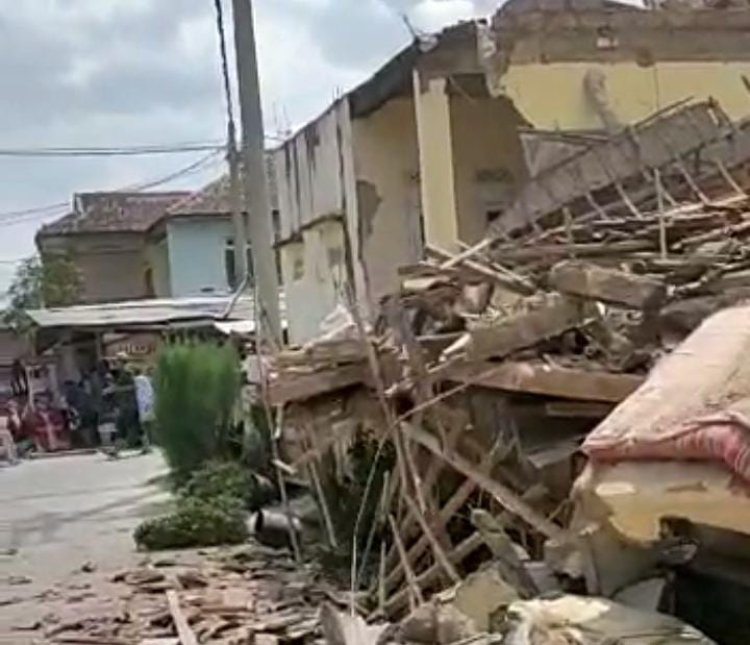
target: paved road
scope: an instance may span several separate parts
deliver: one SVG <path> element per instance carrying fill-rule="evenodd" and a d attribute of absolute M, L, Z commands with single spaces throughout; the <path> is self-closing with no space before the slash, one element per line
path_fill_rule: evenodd
<path fill-rule="evenodd" d="M 143 518 L 160 512 L 168 502 L 168 494 L 153 483 L 154 478 L 165 473 L 166 469 L 160 455 L 153 453 L 145 456 L 138 455 L 113 461 L 99 455 L 61 457 L 25 462 L 17 466 L 0 468 L 0 643 L 11 642 L 3 639 L 10 607 L 2 608 L 3 600 L 20 597 L 30 598 L 78 571 L 85 562 L 94 562 L 100 568 L 111 570 L 133 565 L 143 556 L 135 552 L 131 536 L 133 527 Z M 27 584 L 16 584 L 19 576 L 31 579 Z"/>

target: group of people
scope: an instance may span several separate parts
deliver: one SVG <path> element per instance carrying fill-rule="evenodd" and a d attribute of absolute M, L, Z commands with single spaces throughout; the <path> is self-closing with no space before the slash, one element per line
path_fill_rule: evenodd
<path fill-rule="evenodd" d="M 13 380 L 13 396 L 7 404 L 5 414 L 0 416 L 0 458 L 12 462 L 28 451 L 48 452 L 72 448 L 88 448 L 99 447 L 114 458 L 122 448 L 139 448 L 145 452 L 150 449 L 154 412 L 154 392 L 150 377 L 146 370 L 130 363 L 126 355 L 118 355 L 114 361 L 102 361 L 78 381 L 68 381 L 64 384 L 60 406 L 52 406 L 47 396 L 37 395 L 31 400 L 27 389 L 23 392 L 16 392 L 18 381 Z"/>

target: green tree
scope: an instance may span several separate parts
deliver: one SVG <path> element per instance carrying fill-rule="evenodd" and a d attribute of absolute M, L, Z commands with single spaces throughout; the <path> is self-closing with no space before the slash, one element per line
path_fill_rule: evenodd
<path fill-rule="evenodd" d="M 9 305 L 3 317 L 5 322 L 19 329 L 26 325 L 25 311 L 29 309 L 66 306 L 77 302 L 82 289 L 82 281 L 80 273 L 70 258 L 65 255 L 51 255 L 43 259 L 35 255 L 23 261 L 17 269 L 8 292 Z"/>
<path fill-rule="evenodd" d="M 221 460 L 230 456 L 232 439 L 233 408 L 240 392 L 241 378 L 239 359 L 234 349 L 228 345 L 221 346 L 206 342 L 202 343 L 177 343 L 163 346 L 158 355 L 155 379 L 155 394 L 156 436 L 176 481 L 182 483 L 195 471 L 211 460 Z"/>

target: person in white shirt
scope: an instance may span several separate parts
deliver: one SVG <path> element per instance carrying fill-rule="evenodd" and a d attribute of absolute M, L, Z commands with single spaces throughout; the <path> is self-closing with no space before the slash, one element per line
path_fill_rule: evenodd
<path fill-rule="evenodd" d="M 137 405 L 139 421 L 143 432 L 143 442 L 144 452 L 150 451 L 151 436 L 154 418 L 154 404 L 155 400 L 154 391 L 150 377 L 139 368 L 135 368 L 134 380 L 135 394 Z"/>
<path fill-rule="evenodd" d="M 12 465 L 18 462 L 18 454 L 14 438 L 8 426 L 8 420 L 4 415 L 0 415 L 0 460 L 5 460 Z"/>

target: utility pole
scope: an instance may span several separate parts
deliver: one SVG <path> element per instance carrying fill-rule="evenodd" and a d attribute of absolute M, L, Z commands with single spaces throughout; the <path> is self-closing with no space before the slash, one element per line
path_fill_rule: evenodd
<path fill-rule="evenodd" d="M 242 131 L 242 184 L 244 188 L 244 201 L 248 215 L 248 229 L 253 260 L 253 275 L 256 293 L 256 320 L 263 339 L 277 345 L 281 344 L 282 336 L 279 306 L 279 288 L 273 244 L 273 229 L 267 183 L 267 174 L 264 147 L 264 134 L 257 65 L 257 61 L 251 0 L 232 0 L 238 86 Z"/>

